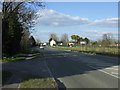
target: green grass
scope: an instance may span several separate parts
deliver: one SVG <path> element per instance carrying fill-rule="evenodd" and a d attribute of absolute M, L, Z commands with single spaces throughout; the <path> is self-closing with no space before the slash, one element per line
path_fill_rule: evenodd
<path fill-rule="evenodd" d="M 12 61 L 23 60 L 27 57 L 11 57 L 9 58 L 3 57 L 2 62 L 7 62 Z"/>
<path fill-rule="evenodd" d="M 3 85 L 9 80 L 12 75 L 12 73 L 7 71 L 2 71 L 2 83 Z"/>
<path fill-rule="evenodd" d="M 51 78 L 28 78 L 30 79 L 25 79 L 24 81 L 20 83 L 20 88 L 57 88 L 57 85 L 55 81 Z"/>
<path fill-rule="evenodd" d="M 24 57 L 28 55 L 27 53 L 21 53 L 14 55 L 14 57 Z"/>
<path fill-rule="evenodd" d="M 76 51 L 81 52 L 92 53 L 96 54 L 109 55 L 116 56 L 120 55 L 119 51 L 120 49 L 114 48 L 104 48 L 94 47 L 96 48 L 92 47 L 54 47 L 54 48 L 66 50 Z"/>
<path fill-rule="evenodd" d="M 32 59 L 38 57 L 40 54 L 39 50 L 35 49 L 30 49 L 23 51 L 11 57 L 3 57 L 2 61 L 1 59 L 0 61 L 3 62 L 9 62 L 13 61 L 24 60 L 28 57 L 29 57 L 29 54 L 32 54 Z"/>

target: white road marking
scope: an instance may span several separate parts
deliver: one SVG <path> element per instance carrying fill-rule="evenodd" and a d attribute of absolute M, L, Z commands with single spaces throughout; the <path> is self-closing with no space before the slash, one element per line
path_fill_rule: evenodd
<path fill-rule="evenodd" d="M 96 66 L 96 68 L 101 69 L 102 68 L 114 70 L 118 70 L 118 68 L 112 68 L 114 67 L 106 68 L 103 66 Z"/>
<path fill-rule="evenodd" d="M 119 67 L 117 66 L 112 66 L 117 68 Z"/>
<path fill-rule="evenodd" d="M 119 75 L 117 74 L 119 73 L 112 72 L 110 73 L 115 74 Z"/>
<path fill-rule="evenodd" d="M 116 78 L 120 79 L 120 77 L 118 77 L 115 75 L 109 73 L 103 70 L 95 68 L 95 67 L 88 65 L 90 67 L 94 69 L 96 69 L 107 74 Z"/>
<path fill-rule="evenodd" d="M 114 68 L 112 69 L 116 71 L 118 69 L 115 67 L 119 67 L 117 66 L 112 66 L 114 65 L 110 63 L 100 62 L 98 60 L 92 61 L 89 63 L 88 64 L 88 60 L 83 60 L 85 61 L 81 61 L 87 63 L 89 67 L 90 67 L 97 70 L 107 74 L 116 78 L 120 79 L 120 77 L 116 76 L 118 75 L 112 74 L 111 72 L 107 73 L 109 72 L 102 70 L 101 69 L 101 68 L 105 68 L 106 71 L 106 69 L 107 67 Z M 80 61 L 76 59 L 73 60 L 72 58 L 73 61 Z M 95 65 L 97 67 L 92 66 Z M 71 59 L 70 57 L 69 59 Z M 113 67 L 110 67 L 111 66 Z"/>
<path fill-rule="evenodd" d="M 107 69 L 118 70 L 118 67 L 117 69 L 113 68 L 105 68 Z"/>

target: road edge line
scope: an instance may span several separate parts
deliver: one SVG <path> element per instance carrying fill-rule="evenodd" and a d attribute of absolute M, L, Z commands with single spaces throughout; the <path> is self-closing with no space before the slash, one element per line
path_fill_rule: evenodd
<path fill-rule="evenodd" d="M 103 70 L 101 70 L 89 65 L 86 65 L 92 68 L 100 71 L 109 75 L 114 77 L 118 79 L 120 79 L 120 78 L 107 72 Z"/>
<path fill-rule="evenodd" d="M 53 80 L 54 81 L 55 81 L 57 86 L 57 90 L 59 90 L 58 85 L 55 79 L 52 74 L 52 72 L 50 70 L 46 61 L 46 57 L 44 63 L 47 69 L 50 76 Z"/>

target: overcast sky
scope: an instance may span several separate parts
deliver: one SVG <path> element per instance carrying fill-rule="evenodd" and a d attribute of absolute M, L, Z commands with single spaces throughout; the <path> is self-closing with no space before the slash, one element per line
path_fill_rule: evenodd
<path fill-rule="evenodd" d="M 46 9 L 37 11 L 37 15 L 40 16 L 36 19 L 35 32 L 34 30 L 32 34 L 36 39 L 40 39 L 43 42 L 47 42 L 49 39 L 49 34 L 52 33 L 56 33 L 59 38 L 60 38 L 62 34 L 66 33 L 69 35 L 69 39 L 71 35 L 78 35 L 82 37 L 87 37 L 92 40 L 96 40 L 101 39 L 103 34 L 108 33 L 112 33 L 115 39 L 116 38 L 118 37 L 118 25 L 117 27 L 118 21 L 118 3 L 116 2 L 48 2 L 50 3 L 46 3 Z"/>

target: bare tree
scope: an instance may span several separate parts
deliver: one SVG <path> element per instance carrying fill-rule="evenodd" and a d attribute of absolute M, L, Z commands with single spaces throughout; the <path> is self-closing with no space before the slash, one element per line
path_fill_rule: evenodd
<path fill-rule="evenodd" d="M 29 43 L 29 39 L 30 35 L 29 30 L 25 29 L 27 30 L 23 30 L 22 34 L 23 32 L 23 35 L 20 42 L 21 49 L 23 50 L 28 48 L 30 44 Z"/>
<path fill-rule="evenodd" d="M 63 44 L 67 44 L 68 40 L 69 42 L 68 35 L 66 33 L 62 35 L 61 40 L 63 43 Z"/>
<path fill-rule="evenodd" d="M 57 41 L 59 40 L 56 34 L 55 33 L 51 33 L 50 35 L 50 39 Z"/>
<path fill-rule="evenodd" d="M 40 39 L 36 39 L 36 43 L 41 43 Z"/>
<path fill-rule="evenodd" d="M 103 46 L 109 46 L 114 43 L 113 35 L 110 33 L 106 33 L 108 34 L 103 34 L 103 38 L 102 43 Z"/>

